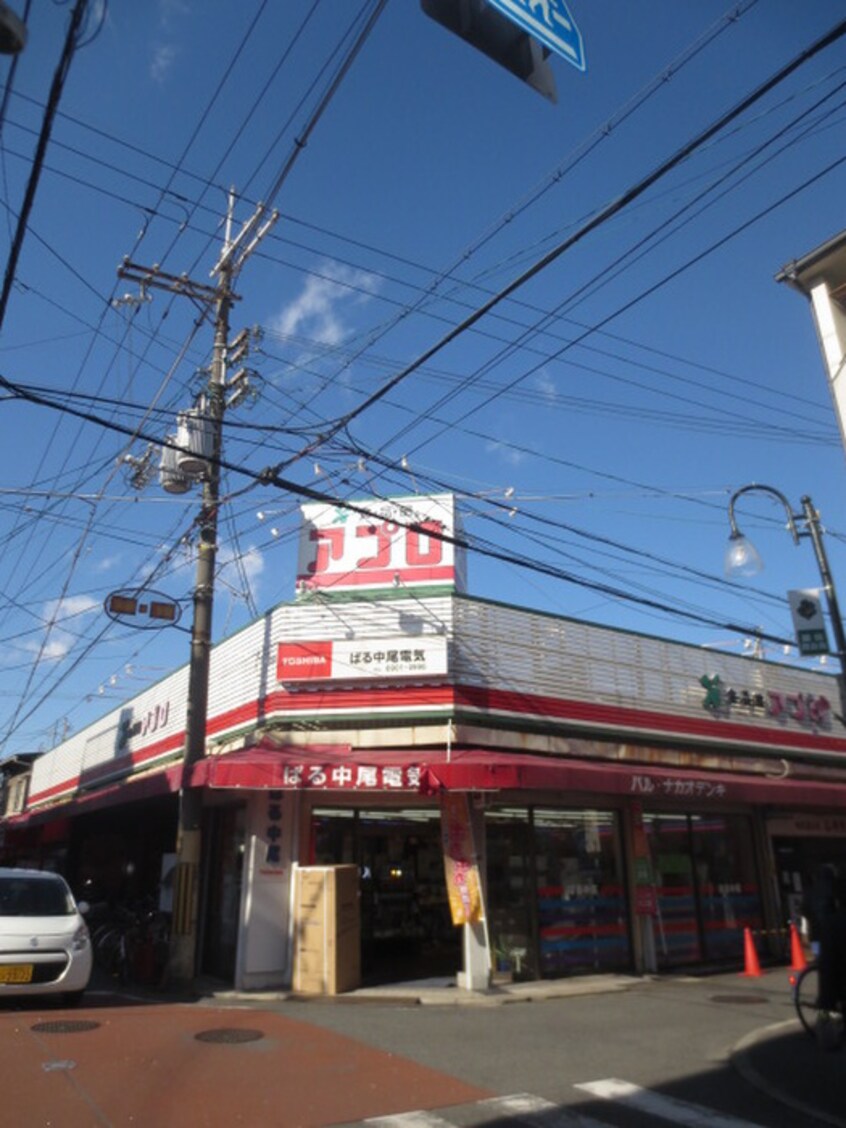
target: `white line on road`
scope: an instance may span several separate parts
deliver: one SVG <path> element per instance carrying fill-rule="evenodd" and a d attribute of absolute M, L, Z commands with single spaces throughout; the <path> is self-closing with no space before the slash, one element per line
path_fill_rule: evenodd
<path fill-rule="evenodd" d="M 443 1128 L 450 1123 L 436 1113 L 420 1110 L 391 1115 L 367 1119 L 363 1123 L 367 1125 L 372 1125 L 378 1128 Z"/>
<path fill-rule="evenodd" d="M 576 1089 L 586 1092 L 597 1098 L 615 1102 L 629 1108 L 635 1109 L 689 1128 L 761 1128 L 752 1122 L 732 1117 L 693 1103 L 660 1094 L 619 1079 L 606 1079 L 574 1085 Z"/>
<path fill-rule="evenodd" d="M 527 1125 L 536 1125 L 540 1128 L 608 1128 L 608 1125 L 591 1118 L 568 1112 L 549 1100 L 527 1093 L 519 1093 L 477 1101 L 473 1105 L 473 1110 L 484 1115 L 486 1123 L 502 1120 L 518 1120 Z M 368 1119 L 363 1123 L 376 1128 L 454 1128 L 452 1122 L 445 1119 L 435 1111 L 416 1110 L 403 1113 Z"/>
<path fill-rule="evenodd" d="M 474 1107 L 489 1112 L 495 1113 L 497 1119 L 517 1118 L 529 1125 L 536 1125 L 540 1128 L 608 1128 L 608 1125 L 582 1115 L 562 1109 L 558 1104 L 526 1092 L 507 1096 L 478 1101 Z"/>

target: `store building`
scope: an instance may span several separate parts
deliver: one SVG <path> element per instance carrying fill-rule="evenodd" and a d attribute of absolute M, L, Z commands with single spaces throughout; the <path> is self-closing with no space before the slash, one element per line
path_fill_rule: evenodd
<path fill-rule="evenodd" d="M 451 496 L 366 503 L 351 513 L 306 505 L 296 596 L 215 647 L 212 657 L 206 757 L 190 769 L 189 785 L 203 788 L 205 810 L 198 969 L 249 990 L 292 984 L 304 931 L 295 878 L 300 867 L 354 864 L 359 873 L 358 927 L 337 943 L 355 943 L 364 981 L 454 975 L 467 988 L 485 988 L 493 975 L 533 978 L 743 963 L 745 928 L 752 929 L 760 955 L 777 957 L 809 873 L 822 861 L 846 863 L 846 739 L 835 679 L 828 675 L 611 629 L 470 596 L 464 590 L 460 537 Z M 184 667 L 34 761 L 26 807 L 3 818 L 5 851 L 25 838 L 37 864 L 61 868 L 74 884 L 94 883 L 115 901 L 153 892 L 168 906 L 189 681 Z"/>

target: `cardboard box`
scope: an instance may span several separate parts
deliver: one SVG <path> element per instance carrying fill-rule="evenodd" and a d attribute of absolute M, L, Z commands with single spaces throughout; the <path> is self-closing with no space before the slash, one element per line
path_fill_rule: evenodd
<path fill-rule="evenodd" d="M 336 994 L 351 990 L 361 984 L 361 947 L 358 867 L 354 865 L 301 867 L 296 872 L 294 927 L 293 990 L 309 994 Z"/>

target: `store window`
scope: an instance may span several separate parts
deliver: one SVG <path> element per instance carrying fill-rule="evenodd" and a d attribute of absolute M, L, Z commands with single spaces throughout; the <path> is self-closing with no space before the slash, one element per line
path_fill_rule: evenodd
<path fill-rule="evenodd" d="M 574 974 L 631 969 L 631 954 L 626 893 L 624 885 L 618 816 L 610 811 L 511 808 L 491 811 L 486 814 L 487 896 L 494 970 L 517 978 L 558 977 Z"/>
<path fill-rule="evenodd" d="M 591 810 L 562 811 L 538 808 L 533 811 L 537 875 L 537 900 L 540 972 L 543 977 L 629 969 L 631 962 L 626 894 L 623 876 L 618 819 L 614 812 Z"/>
<path fill-rule="evenodd" d="M 530 861 L 532 851 L 529 815 L 527 808 L 509 808 L 486 813 L 486 891 L 490 941 L 494 974 L 517 979 L 533 979 L 537 977 L 537 965 L 534 936 L 535 932 L 534 905 L 531 894 L 533 870 Z"/>
<path fill-rule="evenodd" d="M 751 827 L 747 817 L 728 815 L 699 815 L 646 813 L 644 818 L 656 891 L 656 910 L 654 931 L 657 965 L 659 969 L 708 961 L 737 960 L 743 956 L 743 928 L 759 929 L 762 924 L 760 889 L 755 867 Z"/>

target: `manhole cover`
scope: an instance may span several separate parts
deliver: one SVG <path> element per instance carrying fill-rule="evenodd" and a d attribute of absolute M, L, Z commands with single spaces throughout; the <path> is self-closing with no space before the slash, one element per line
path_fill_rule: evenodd
<path fill-rule="evenodd" d="M 79 1033 L 94 1030 L 100 1026 L 100 1022 L 88 1020 L 56 1020 L 38 1023 L 33 1026 L 32 1030 L 39 1033 L 57 1034 L 72 1033 Z"/>
<path fill-rule="evenodd" d="M 194 1038 L 202 1042 L 232 1044 L 246 1043 L 262 1039 L 264 1035 L 260 1030 L 245 1028 L 218 1028 L 199 1032 Z"/>
<path fill-rule="evenodd" d="M 758 1005 L 767 1003 L 769 1000 L 767 996 L 763 995 L 737 994 L 735 995 L 729 994 L 724 995 L 716 995 L 711 997 L 711 1001 L 718 1003 L 733 1004 L 756 1004 Z"/>

